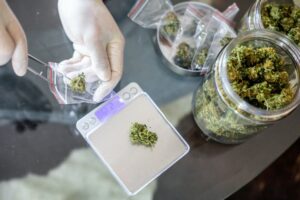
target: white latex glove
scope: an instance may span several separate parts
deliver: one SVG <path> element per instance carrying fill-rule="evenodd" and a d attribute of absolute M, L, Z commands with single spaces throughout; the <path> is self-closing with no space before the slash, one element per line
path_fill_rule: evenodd
<path fill-rule="evenodd" d="M 12 64 L 14 71 L 17 75 L 22 76 L 26 73 L 28 62 L 28 53 L 26 37 L 24 32 L 19 22 L 7 4 L 5 0 L 0 0 L 0 66 L 6 64 L 12 58 Z"/>
<path fill-rule="evenodd" d="M 72 78 L 83 72 L 85 73 L 87 82 L 92 82 L 99 79 L 103 81 L 99 88 L 96 91 L 93 97 L 94 101 L 99 101 L 109 94 L 117 84 L 121 78 L 123 69 L 123 57 L 125 41 L 122 34 L 113 18 L 101 0 L 59 0 L 58 4 L 59 14 L 65 31 L 70 40 L 73 42 L 74 52 L 73 57 L 60 63 L 60 69 L 68 78 Z"/>

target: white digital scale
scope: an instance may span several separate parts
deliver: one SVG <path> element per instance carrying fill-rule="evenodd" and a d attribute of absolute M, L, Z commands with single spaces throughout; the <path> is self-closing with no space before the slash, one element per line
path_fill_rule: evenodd
<path fill-rule="evenodd" d="M 135 195 L 189 152 L 189 146 L 187 143 L 172 125 L 152 100 L 149 95 L 142 90 L 138 84 L 131 83 L 123 89 L 112 98 L 95 109 L 78 121 L 76 125 L 79 131 L 95 152 L 108 168 L 113 175 L 129 195 Z M 136 122 L 147 125 L 149 129 L 157 134 L 158 139 L 154 147 L 150 148 L 145 146 L 132 144 L 130 140 L 130 127 Z"/>

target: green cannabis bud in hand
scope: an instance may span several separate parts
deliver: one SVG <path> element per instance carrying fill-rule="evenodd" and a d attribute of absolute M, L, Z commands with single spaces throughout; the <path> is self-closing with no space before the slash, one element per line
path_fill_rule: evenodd
<path fill-rule="evenodd" d="M 86 74 L 82 73 L 80 74 L 76 77 L 71 80 L 70 85 L 72 91 L 75 92 L 80 93 L 84 93 L 86 90 L 86 86 L 85 75 Z"/>

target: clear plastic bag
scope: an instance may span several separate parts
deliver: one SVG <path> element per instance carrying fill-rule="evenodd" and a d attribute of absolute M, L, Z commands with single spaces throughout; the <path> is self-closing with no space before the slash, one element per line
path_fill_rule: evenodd
<path fill-rule="evenodd" d="M 173 43 L 178 34 L 181 32 L 181 23 L 179 17 L 176 12 L 174 12 L 172 3 L 168 0 L 138 0 L 134 6 L 129 13 L 128 16 L 131 20 L 143 27 L 146 28 L 158 29 L 158 27 L 162 27 L 159 29 L 161 34 L 169 43 Z"/>
<path fill-rule="evenodd" d="M 235 32 L 235 31 L 228 26 L 220 26 L 216 32 L 214 36 L 213 40 L 207 53 L 206 61 L 205 62 L 203 66 L 203 72 L 208 72 L 214 63 L 217 56 L 221 51 L 231 40 L 237 36 Z"/>
<path fill-rule="evenodd" d="M 197 41 L 197 49 L 193 58 L 192 65 L 192 69 L 199 70 L 201 74 L 206 74 L 210 69 L 215 59 L 219 53 L 226 44 L 226 40 L 230 42 L 230 38 L 235 38 L 236 34 L 233 28 L 234 24 L 231 20 L 235 17 L 239 10 L 239 9 L 235 3 L 229 7 L 222 13 L 217 11 L 211 15 L 209 22 L 205 25 L 205 29 L 203 32 L 199 32 L 197 36 L 196 35 Z"/>
<path fill-rule="evenodd" d="M 59 103 L 62 104 L 68 104 L 87 103 L 94 104 L 103 102 L 113 97 L 115 93 L 113 92 L 109 95 L 99 102 L 95 102 L 93 99 L 93 96 L 97 88 L 101 85 L 101 81 L 96 81 L 91 83 L 87 82 L 85 84 L 85 91 L 83 92 L 78 92 L 72 91 L 70 85 L 66 84 L 64 80 L 64 78 L 66 78 L 63 74 L 59 72 L 58 68 L 58 64 L 50 62 L 48 70 L 47 77 L 49 81 L 49 86 L 51 91 L 56 98 Z"/>
<path fill-rule="evenodd" d="M 143 27 L 148 28 L 157 28 L 158 32 L 158 43 L 164 57 L 168 60 L 175 72 L 182 74 L 203 72 L 204 73 L 208 71 L 205 67 L 206 59 L 209 56 L 209 60 L 214 59 L 221 49 L 217 48 L 214 50 L 209 48 L 212 46 L 213 40 L 227 34 L 231 37 L 236 36 L 231 26 L 231 21 L 239 11 L 239 9 L 235 3 L 230 6 L 222 13 L 208 5 L 198 2 L 190 2 L 180 4 L 173 6 L 169 0 L 138 0 L 137 2 L 128 15 L 131 20 Z M 215 15 L 220 15 L 222 19 L 217 21 Z"/>
<path fill-rule="evenodd" d="M 182 29 L 180 34 L 177 35 L 177 38 L 179 38 L 183 36 L 192 37 L 194 37 L 196 34 L 197 36 L 199 32 L 202 32 L 205 27 L 205 23 L 204 23 L 207 17 L 207 13 L 200 10 L 192 4 L 189 4 L 186 9 L 183 18 L 182 16 L 181 25 Z"/>
<path fill-rule="evenodd" d="M 168 11 L 172 11 L 172 6 L 173 8 L 171 1 L 167 0 L 138 0 L 134 6 L 131 10 L 128 15 L 129 18 L 136 23 L 145 28 L 153 28 L 155 29 L 160 21 L 161 21 L 161 17 Z"/>
<path fill-rule="evenodd" d="M 208 21 L 211 16 L 210 13 L 205 12 L 196 8 L 193 4 L 189 4 L 186 9 L 181 19 L 181 31 L 177 35 L 175 40 L 173 44 L 173 60 L 176 65 L 186 69 L 190 69 L 195 52 L 195 50 L 201 38 L 205 38 L 205 35 L 202 36 L 202 32 L 203 34 L 206 26 L 205 22 Z"/>
<path fill-rule="evenodd" d="M 226 9 L 222 14 L 226 19 L 231 21 L 232 22 L 238 13 L 240 9 L 239 8 L 236 3 L 234 3 Z"/>
<path fill-rule="evenodd" d="M 43 66 L 43 68 L 39 67 L 34 69 L 32 66 L 28 66 L 28 71 L 32 73 L 40 78 L 45 81 L 48 82 L 50 90 L 60 104 L 70 104 L 87 103 L 94 104 L 103 102 L 108 100 L 115 96 L 115 92 L 113 91 L 107 96 L 98 102 L 94 101 L 93 98 L 95 92 L 99 86 L 101 86 L 102 81 L 87 82 L 86 83 L 84 79 L 84 91 L 80 91 L 80 92 L 72 90 L 70 85 L 66 83 L 65 79 L 70 79 L 58 70 L 58 63 L 49 62 L 48 64 L 33 56 L 29 54 L 29 58 Z"/>
<path fill-rule="evenodd" d="M 188 69 L 191 67 L 192 61 L 194 56 L 196 44 L 194 39 L 192 38 L 184 37 L 186 38 L 180 38 L 180 40 L 177 40 L 176 43 L 173 44 L 173 54 L 172 52 L 173 61 L 176 65 L 182 67 L 180 68 Z"/>
<path fill-rule="evenodd" d="M 181 22 L 178 15 L 173 11 L 168 11 L 163 17 L 161 20 L 160 25 L 161 28 L 158 28 L 160 32 L 160 33 L 163 37 L 165 39 L 171 44 L 174 43 L 174 42 L 178 36 L 179 35 L 181 34 L 182 30 Z"/>

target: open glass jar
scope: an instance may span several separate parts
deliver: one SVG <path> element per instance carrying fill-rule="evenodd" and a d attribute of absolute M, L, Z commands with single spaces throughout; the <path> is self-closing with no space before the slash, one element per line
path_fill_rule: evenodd
<path fill-rule="evenodd" d="M 293 0 L 256 0 L 254 4 L 248 10 L 241 21 L 240 25 L 239 32 L 243 32 L 251 30 L 260 29 L 267 29 L 277 31 L 284 33 L 290 37 L 294 42 L 300 46 L 300 40 L 299 36 L 300 32 L 299 33 L 300 28 L 299 26 L 300 12 L 299 8 L 294 9 L 290 8 L 292 7 L 280 8 L 280 6 L 286 6 L 290 5 L 291 6 L 295 5 Z M 264 22 L 269 25 L 269 27 L 264 25 Z M 269 3 L 269 7 L 264 7 Z M 295 30 L 291 30 L 293 26 Z M 279 6 L 273 6 L 277 4 Z M 268 17 L 265 15 L 270 15 Z"/>
<path fill-rule="evenodd" d="M 283 35 L 276 32 L 264 30 L 257 30 L 242 33 L 228 44 L 219 55 L 210 73 L 205 78 L 203 82 L 195 92 L 193 100 L 193 114 L 196 122 L 205 135 L 212 139 L 222 143 L 229 144 L 241 143 L 263 129 L 287 116 L 298 106 L 300 101 L 299 86 L 299 68 L 300 64 L 299 51 L 296 45 Z M 288 82 L 292 89 L 294 94 L 292 101 L 283 107 L 279 109 L 272 110 L 259 108 L 251 104 L 239 96 L 234 90 L 229 79 L 227 64 L 233 50 L 237 47 L 244 45 L 249 45 L 254 48 L 270 47 L 276 50 L 276 53 L 285 60 L 288 76 Z"/>

